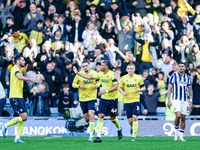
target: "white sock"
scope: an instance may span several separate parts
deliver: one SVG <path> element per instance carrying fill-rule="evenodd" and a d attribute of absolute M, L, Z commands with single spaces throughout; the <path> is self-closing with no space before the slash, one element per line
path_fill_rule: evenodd
<path fill-rule="evenodd" d="M 180 132 L 180 138 L 183 138 L 184 132 L 185 131 L 181 129 Z"/>
<path fill-rule="evenodd" d="M 180 130 L 179 129 L 179 125 L 177 128 L 175 125 L 175 131 L 177 134 Z"/>
<path fill-rule="evenodd" d="M 7 126 L 8 125 L 4 124 L 4 127 L 7 128 Z"/>
<path fill-rule="evenodd" d="M 100 137 L 101 139 L 101 133 L 97 133 L 97 137 Z"/>
<path fill-rule="evenodd" d="M 15 139 L 15 140 L 20 139 L 20 136 L 16 136 Z"/>

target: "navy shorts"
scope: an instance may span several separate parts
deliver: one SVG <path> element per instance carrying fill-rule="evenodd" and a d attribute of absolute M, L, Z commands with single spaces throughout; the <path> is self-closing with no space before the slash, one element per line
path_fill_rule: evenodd
<path fill-rule="evenodd" d="M 90 110 L 94 110 L 95 111 L 96 110 L 95 105 L 96 102 L 97 104 L 97 100 L 89 100 L 91 101 L 80 102 L 81 110 L 82 108 L 83 114 L 89 113 L 87 112 Z"/>
<path fill-rule="evenodd" d="M 98 114 L 107 114 L 105 113 L 109 112 L 111 117 L 112 115 L 113 117 L 117 115 L 118 101 L 118 99 L 110 100 L 100 99 L 99 108 Z"/>
<path fill-rule="evenodd" d="M 26 106 L 25 102 L 23 98 L 10 98 L 10 103 L 15 113 L 16 112 L 19 114 L 26 112 L 27 112 Z"/>
<path fill-rule="evenodd" d="M 125 103 L 124 105 L 126 113 L 128 119 L 133 117 L 131 116 L 134 115 L 138 116 L 139 115 L 141 110 L 141 106 L 140 102 L 135 102 L 131 103 Z"/>

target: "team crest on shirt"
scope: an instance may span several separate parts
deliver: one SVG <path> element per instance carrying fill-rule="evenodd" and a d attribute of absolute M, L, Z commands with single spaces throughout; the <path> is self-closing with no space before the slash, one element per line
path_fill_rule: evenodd
<path fill-rule="evenodd" d="M 128 82 L 128 80 L 125 81 Z"/>
<path fill-rule="evenodd" d="M 137 82 L 137 79 L 133 80 L 136 82 Z"/>
<path fill-rule="evenodd" d="M 109 78 L 109 75 L 106 77 Z"/>

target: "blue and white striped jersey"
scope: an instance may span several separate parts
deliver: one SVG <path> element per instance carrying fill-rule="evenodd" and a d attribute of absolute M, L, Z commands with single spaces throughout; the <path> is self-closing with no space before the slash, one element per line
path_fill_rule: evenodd
<path fill-rule="evenodd" d="M 188 86 L 191 86 L 192 85 L 190 76 L 186 74 L 183 75 L 183 76 L 179 74 L 179 71 L 178 73 L 174 73 L 171 77 L 169 83 L 170 84 L 174 85 L 172 87 L 172 100 L 188 101 L 187 100 L 187 94 Z"/>

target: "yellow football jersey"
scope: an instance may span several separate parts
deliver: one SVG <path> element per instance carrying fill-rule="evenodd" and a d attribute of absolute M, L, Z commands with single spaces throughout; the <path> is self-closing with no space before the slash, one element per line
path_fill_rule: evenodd
<path fill-rule="evenodd" d="M 15 65 L 14 66 L 11 70 L 10 77 L 10 91 L 9 98 L 23 98 L 23 81 L 18 79 L 16 76 L 16 73 L 21 73 L 19 74 L 23 75 L 20 69 Z"/>
<path fill-rule="evenodd" d="M 100 82 L 102 86 L 102 89 L 105 91 L 111 88 L 112 88 L 114 83 L 118 83 L 117 82 L 116 74 L 112 71 L 110 70 L 105 74 L 102 72 L 99 73 L 94 75 L 93 76 L 94 79 L 100 79 Z M 109 92 L 102 95 L 101 98 L 106 100 L 110 100 L 117 99 L 118 97 L 118 95 L 117 90 L 116 90 Z"/>
<path fill-rule="evenodd" d="M 124 103 L 128 103 L 139 102 L 140 100 L 140 92 L 134 93 L 136 88 L 139 89 L 140 87 L 140 86 L 144 85 L 143 79 L 139 75 L 135 74 L 134 75 L 132 78 L 127 74 L 128 75 L 123 76 L 120 82 L 120 87 L 123 87 L 125 92 L 128 92 L 128 95 L 126 96 L 124 96 Z"/>
<path fill-rule="evenodd" d="M 74 88 L 78 88 L 79 90 L 79 100 L 81 101 L 85 101 L 96 100 L 97 98 L 97 89 L 94 89 L 95 84 L 97 84 L 100 82 L 94 79 L 95 80 L 90 80 L 80 77 L 82 76 L 76 75 L 76 76 L 73 82 L 72 87 Z M 88 75 L 93 75 L 98 74 L 95 71 L 91 70 L 90 71 Z M 80 85 L 82 84 L 87 88 L 83 90 L 84 89 L 79 88 L 79 84 Z M 85 74 L 87 74 L 83 71 L 80 71 L 80 73 Z"/>

